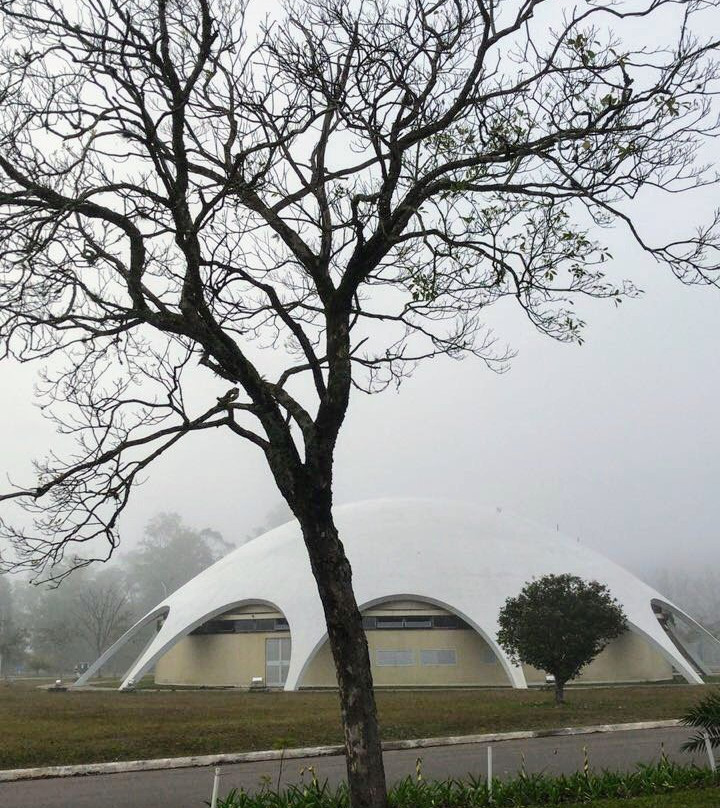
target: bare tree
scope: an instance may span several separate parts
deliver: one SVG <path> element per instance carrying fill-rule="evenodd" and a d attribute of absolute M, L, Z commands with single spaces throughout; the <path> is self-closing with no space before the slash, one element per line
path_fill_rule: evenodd
<path fill-rule="evenodd" d="M 26 647 L 27 641 L 26 631 L 18 625 L 15 606 L 13 589 L 6 577 L 0 575 L 0 677 L 6 676 L 6 663 L 14 658 L 18 659 L 22 657 Z"/>
<path fill-rule="evenodd" d="M 605 226 L 618 225 L 653 258 L 687 283 L 715 283 L 718 215 L 685 237 L 651 244 L 636 221 L 646 191 L 679 194 L 715 180 L 697 158 L 704 142 L 718 132 L 710 104 L 717 89 L 716 42 L 699 32 L 716 28 L 718 0 L 578 0 L 574 5 L 538 0 L 290 0 L 267 22 L 254 23 L 243 0 L 2 0 L 3 62 L 0 127 L 0 290 L 0 342 L 3 354 L 24 362 L 49 360 L 42 391 L 46 413 L 77 440 L 77 451 L 39 463 L 37 483 L 6 495 L 34 514 L 34 529 L 3 527 L 16 552 L 5 562 L 49 579 L 63 557 L 77 566 L 108 555 L 117 544 L 117 524 L 134 486 L 153 461 L 191 433 L 221 429 L 259 448 L 301 528 L 322 602 L 338 678 L 352 805 L 384 806 L 385 784 L 367 648 L 346 555 L 332 516 L 334 450 L 354 386 L 371 393 L 400 380 L 423 358 L 472 354 L 496 370 L 509 358 L 483 326 L 484 310 L 497 301 L 515 302 L 539 330 L 559 340 L 580 342 L 583 324 L 571 305 L 582 296 L 618 301 L 636 291 L 630 282 L 614 282 L 606 275 L 607 248 L 595 239 Z M 669 25 L 675 33 L 656 48 L 631 44 L 636 23 Z M 208 379 L 220 386 L 214 399 Z"/>
<path fill-rule="evenodd" d="M 76 596 L 73 622 L 94 653 L 97 657 L 115 641 L 129 626 L 131 615 L 129 594 L 112 570 L 107 571 L 112 574 L 97 575 L 83 586 Z"/>

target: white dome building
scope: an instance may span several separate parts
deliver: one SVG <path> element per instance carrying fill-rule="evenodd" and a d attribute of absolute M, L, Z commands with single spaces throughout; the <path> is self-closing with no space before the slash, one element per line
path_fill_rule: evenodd
<path fill-rule="evenodd" d="M 569 573 L 606 584 L 626 611 L 630 630 L 610 644 L 582 673 L 582 682 L 664 681 L 678 674 L 691 683 L 701 683 L 702 665 L 691 658 L 672 629 L 678 620 L 711 637 L 678 608 L 626 570 L 574 540 L 503 511 L 464 504 L 410 499 L 369 501 L 335 508 L 335 519 L 353 569 L 354 590 L 364 618 L 376 686 L 510 686 L 521 688 L 544 682 L 544 672 L 513 664 L 496 643 L 497 616 L 507 597 L 516 595 L 529 579 L 549 573 Z M 151 622 L 158 622 L 159 630 L 126 675 L 122 687 L 128 687 L 154 667 L 157 683 L 249 687 L 254 679 L 285 690 L 335 686 L 334 670 L 327 642 L 323 612 L 298 523 L 294 520 L 242 545 L 169 596 L 106 651 L 75 684 L 82 685 L 135 634 Z"/>

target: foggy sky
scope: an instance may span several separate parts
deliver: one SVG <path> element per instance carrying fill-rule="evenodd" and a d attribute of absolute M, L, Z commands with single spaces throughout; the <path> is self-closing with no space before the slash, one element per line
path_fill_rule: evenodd
<path fill-rule="evenodd" d="M 686 288 L 646 260 L 641 275 L 646 292 L 641 300 L 627 302 L 617 309 L 606 303 L 592 303 L 586 344 L 581 347 L 560 345 L 533 333 L 514 311 L 494 312 L 495 327 L 520 352 L 505 375 L 494 375 L 476 360 L 444 360 L 424 365 L 398 390 L 370 397 L 355 393 L 339 444 L 336 472 L 336 501 L 344 502 L 375 497 L 407 495 L 461 499 L 503 507 L 554 527 L 638 570 L 692 559 L 697 565 L 720 564 L 720 496 L 720 445 L 717 404 L 720 392 L 720 329 L 718 289 Z M 217 527 L 230 541 L 241 541 L 279 498 L 260 452 L 241 441 L 228 441 L 226 435 L 196 435 L 154 465 L 145 485 L 137 489 L 121 527 L 127 544 L 139 537 L 146 519 L 159 510 L 176 510 L 192 525 Z M 30 459 L 43 453 L 54 435 L 32 402 L 32 369 L 5 365 L 0 370 L 3 391 L 0 442 L 3 469 L 18 482 L 30 480 Z"/>
<path fill-rule="evenodd" d="M 558 529 L 639 572 L 690 560 L 693 565 L 720 564 L 720 444 L 717 403 L 720 397 L 720 292 L 713 288 L 686 288 L 632 245 L 629 237 L 618 230 L 610 235 L 617 275 L 631 277 L 646 294 L 617 308 L 606 302 L 585 303 L 582 310 L 589 322 L 584 347 L 564 346 L 536 334 L 512 307 L 501 304 L 488 315 L 499 339 L 519 352 L 508 373 L 498 377 L 472 358 L 459 362 L 445 359 L 421 366 L 401 388 L 371 397 L 355 392 L 338 447 L 335 483 L 336 502 L 405 495 L 459 499 L 502 507 Z M 229 541 L 240 542 L 280 498 L 258 449 L 224 434 L 201 434 L 187 437 L 179 447 L 156 462 L 120 524 L 126 547 L 136 541 L 149 517 L 161 510 L 177 511 L 193 526 L 218 528 Z M 44 453 L 53 440 L 53 428 L 32 404 L 33 367 L 20 368 L 7 362 L 0 364 L 0 472 L 25 485 L 32 483 L 31 459 Z M 698 224 L 708 219 L 715 201 L 715 190 L 686 200 L 664 197 L 645 200 L 642 222 L 657 235 L 668 228 Z"/>

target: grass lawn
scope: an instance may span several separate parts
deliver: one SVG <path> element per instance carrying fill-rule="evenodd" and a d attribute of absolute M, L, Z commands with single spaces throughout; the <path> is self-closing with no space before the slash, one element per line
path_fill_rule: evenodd
<path fill-rule="evenodd" d="M 0 688 L 0 769 L 10 768 L 254 750 L 341 742 L 337 697 L 333 692 L 253 693 L 234 691 L 172 691 L 123 693 L 107 691 L 53 693 L 37 689 L 37 682 L 19 682 Z M 672 685 L 576 689 L 568 692 L 568 705 L 556 709 L 550 692 L 498 690 L 379 692 L 377 696 L 384 739 L 394 739 L 658 719 L 678 717 L 709 690 L 703 687 Z"/>

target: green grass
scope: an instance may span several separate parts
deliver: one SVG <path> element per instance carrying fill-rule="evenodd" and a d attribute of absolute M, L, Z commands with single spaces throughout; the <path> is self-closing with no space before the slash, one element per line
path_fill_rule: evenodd
<path fill-rule="evenodd" d="M 231 691 L 174 691 L 123 693 L 107 691 L 52 693 L 38 689 L 32 681 L 0 687 L 0 768 L 10 768 L 228 752 L 341 743 L 337 696 L 334 692 L 254 693 Z M 484 690 L 379 692 L 377 698 L 384 739 L 398 739 L 657 719 L 678 718 L 711 688 L 674 685 L 577 689 L 569 692 L 567 706 L 555 708 L 549 691 Z"/>

